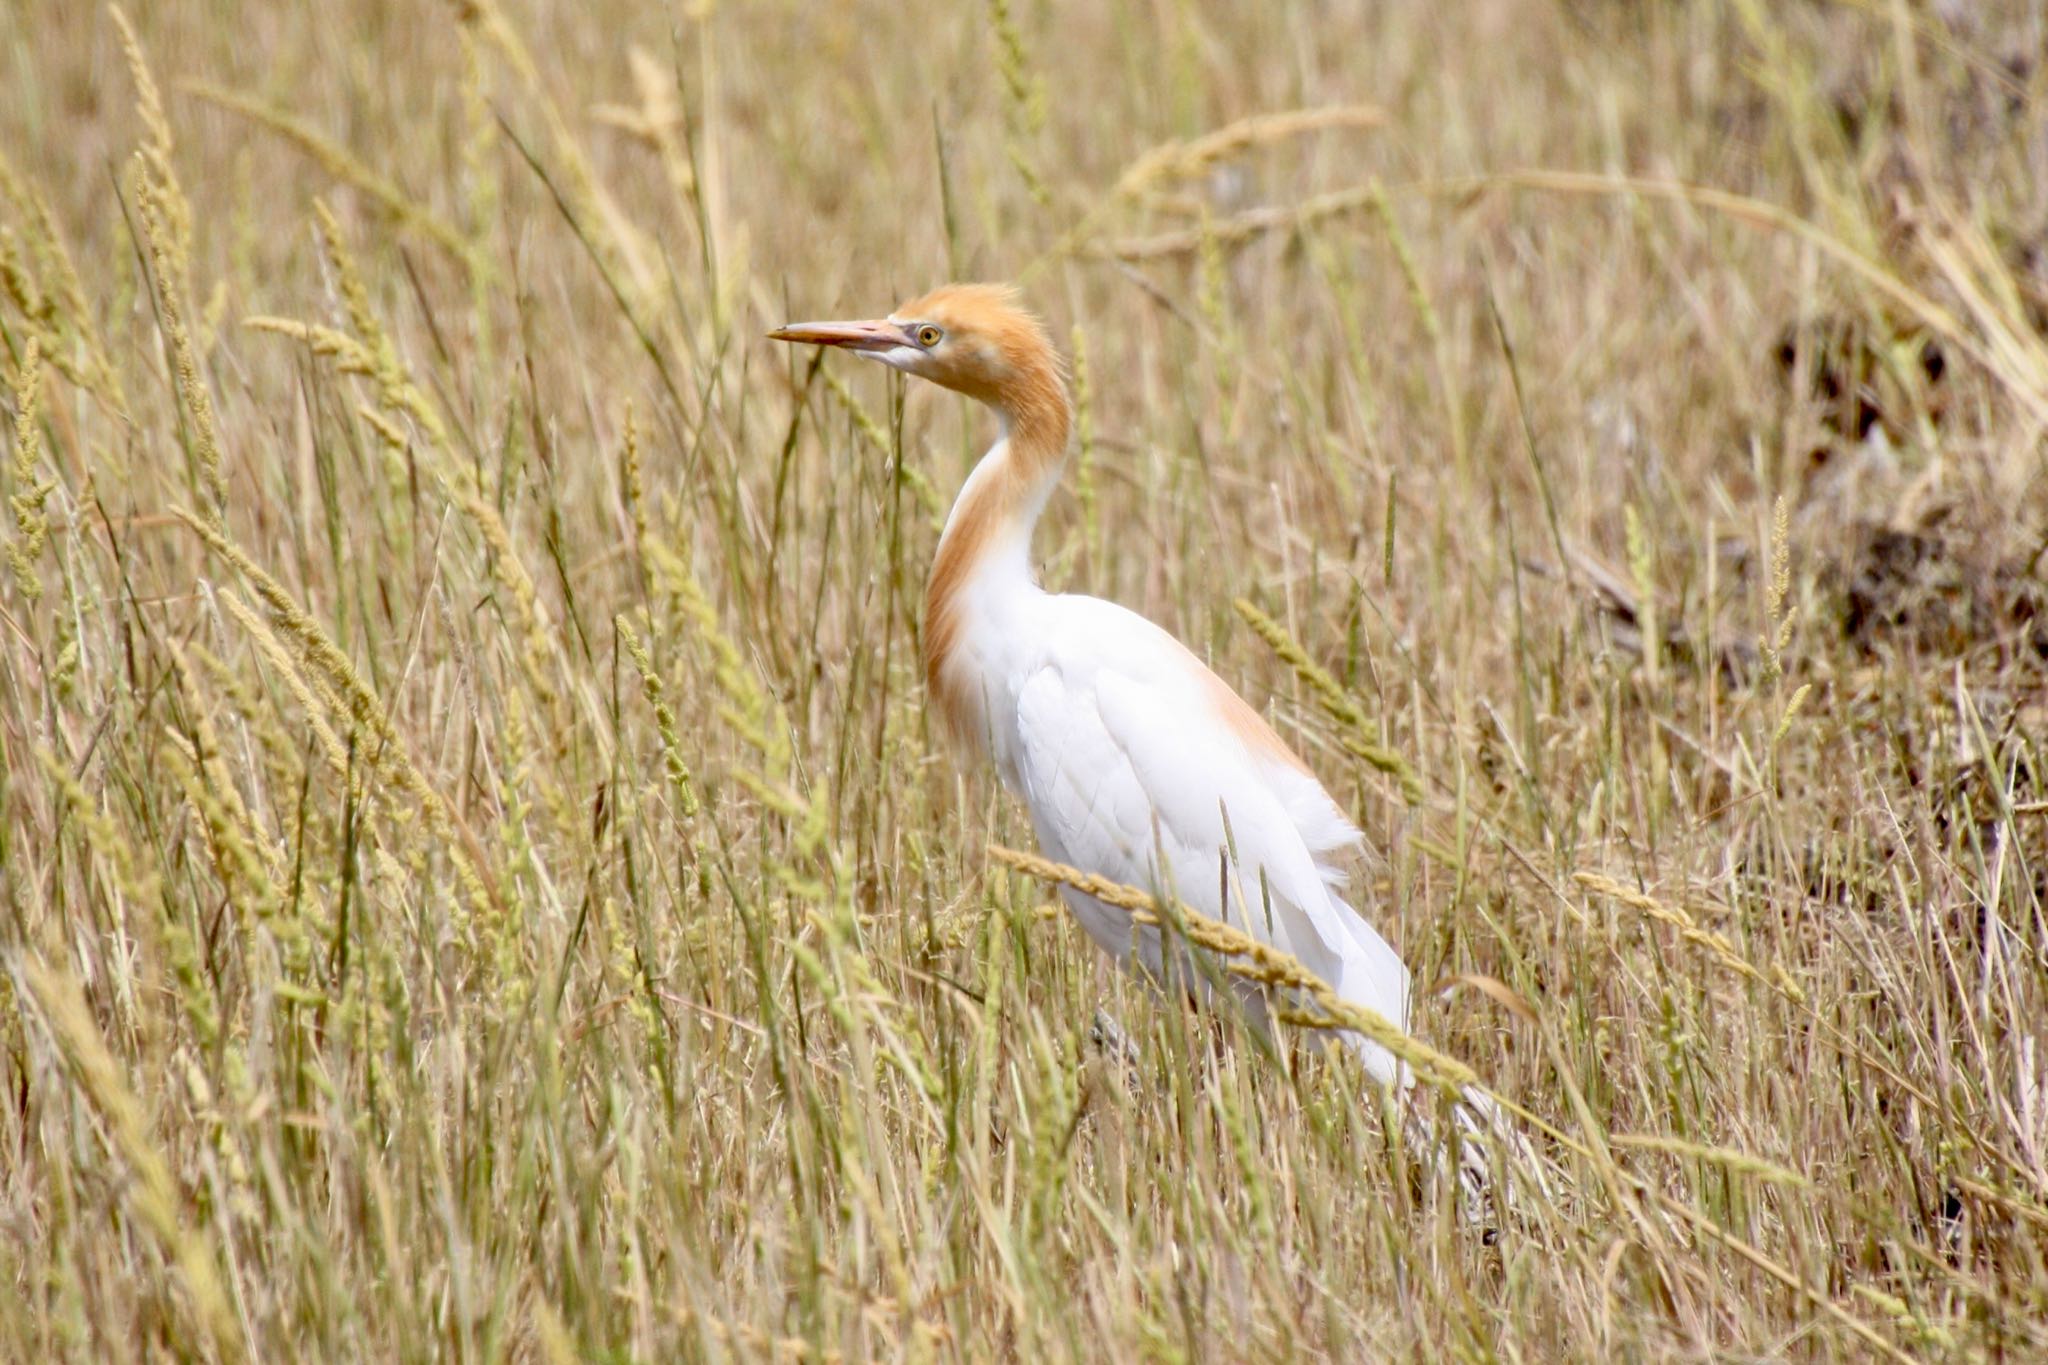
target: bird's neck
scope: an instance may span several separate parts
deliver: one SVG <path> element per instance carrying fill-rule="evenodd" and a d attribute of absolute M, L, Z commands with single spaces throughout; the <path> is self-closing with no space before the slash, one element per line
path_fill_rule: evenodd
<path fill-rule="evenodd" d="M 1064 465 L 1071 415 L 1065 388 L 1049 358 L 1042 370 L 989 401 L 1002 420 L 1002 435 L 974 468 L 952 507 L 935 556 L 926 594 L 925 663 L 929 693 L 952 728 L 970 741 L 980 738 L 985 684 L 963 646 L 970 623 L 977 615 L 1001 611 L 1021 596 L 1037 593 L 1029 555 L 1032 531 Z"/>

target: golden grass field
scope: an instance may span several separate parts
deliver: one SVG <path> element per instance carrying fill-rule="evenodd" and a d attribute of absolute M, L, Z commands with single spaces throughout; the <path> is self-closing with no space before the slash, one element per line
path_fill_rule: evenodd
<path fill-rule="evenodd" d="M 12 1360 L 2043 1359 L 2048 1329 L 2048 18 L 2037 3 L 1044 3 L 132 3 L 0 3 L 0 546 L 0 1357 Z M 1073 359 L 1081 434 L 1039 542 L 1048 582 L 1119 599 L 1176 631 L 1300 747 L 1379 850 L 1354 885 L 1426 985 L 1416 1028 L 1514 1107 L 1557 1180 L 1488 1229 L 1458 1211 L 1353 1066 L 1126 981 L 993 845 L 1029 849 L 1029 826 L 986 770 L 959 767 L 923 704 L 920 585 L 946 504 L 993 425 L 954 395 L 761 338 L 788 317 L 872 316 L 948 277 L 1018 279 Z M 1100 1009 L 1136 1043 L 1127 1060 L 1090 1039 Z"/>

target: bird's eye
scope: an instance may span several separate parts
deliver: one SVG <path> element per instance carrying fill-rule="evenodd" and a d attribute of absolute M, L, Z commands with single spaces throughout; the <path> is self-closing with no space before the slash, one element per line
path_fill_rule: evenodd
<path fill-rule="evenodd" d="M 917 329 L 916 338 L 920 345 L 928 349 L 937 345 L 943 337 L 942 329 L 930 324 L 924 324 Z"/>

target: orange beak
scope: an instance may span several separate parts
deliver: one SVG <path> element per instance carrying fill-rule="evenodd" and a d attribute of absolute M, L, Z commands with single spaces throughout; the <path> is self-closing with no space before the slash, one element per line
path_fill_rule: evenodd
<path fill-rule="evenodd" d="M 858 351 L 884 351 L 901 346 L 911 346 L 915 344 L 900 326 L 885 319 L 864 321 L 791 323 L 767 333 L 770 339 L 795 343 L 838 347 Z"/>

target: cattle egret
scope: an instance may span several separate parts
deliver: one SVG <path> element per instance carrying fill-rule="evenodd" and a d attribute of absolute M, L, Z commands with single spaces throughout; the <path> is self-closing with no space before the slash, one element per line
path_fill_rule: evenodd
<path fill-rule="evenodd" d="M 995 410 L 1001 434 L 967 478 L 942 531 L 927 588 L 924 662 L 931 701 L 958 738 L 993 761 L 1004 782 L 1025 804 L 1046 855 L 1122 884 L 1170 890 L 1193 909 L 1291 953 L 1349 1001 L 1407 1030 L 1411 973 L 1383 936 L 1341 896 L 1341 860 L 1362 837 L 1307 766 L 1254 709 L 1169 633 L 1122 606 L 1084 595 L 1047 593 L 1034 581 L 1031 535 L 1065 462 L 1072 413 L 1061 362 L 1042 325 L 1004 285 L 942 286 L 879 320 L 790 324 L 768 334 L 775 340 L 845 349 L 966 395 Z M 1085 893 L 1062 886 L 1066 905 L 1095 942 L 1121 963 L 1161 972 L 1161 934 Z M 1410 1084 L 1404 1065 L 1371 1039 L 1342 1034 L 1376 1081 L 1400 1089 Z M 1248 987 L 1242 1002 L 1261 1021 L 1267 1002 Z"/>

